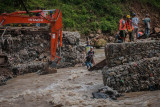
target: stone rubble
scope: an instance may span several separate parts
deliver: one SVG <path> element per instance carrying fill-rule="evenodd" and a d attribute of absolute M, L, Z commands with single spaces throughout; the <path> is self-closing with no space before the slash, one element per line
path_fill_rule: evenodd
<path fill-rule="evenodd" d="M 102 72 L 103 76 L 104 85 L 108 85 L 108 86 L 113 88 L 113 89 L 118 91 L 119 92 L 128 92 L 150 90 L 156 89 L 154 90 L 160 89 L 160 57 L 155 57 L 153 58 L 148 58 L 140 60 L 140 61 L 128 63 L 123 65 L 115 66 L 117 67 L 108 68 L 107 66 L 103 68 Z"/>
<path fill-rule="evenodd" d="M 159 57 L 160 55 L 160 41 L 156 40 L 152 40 L 150 41 L 142 41 L 138 42 L 122 43 L 111 43 L 106 45 L 105 50 L 106 62 L 108 67 L 112 67 L 120 65 L 131 62 L 137 61 L 142 59 L 145 58 Z"/>
<path fill-rule="evenodd" d="M 50 59 L 50 39 L 49 35 L 45 35 L 41 34 L 42 35 L 19 35 L 15 37 L 11 38 L 13 39 L 13 46 L 11 50 L 11 54 L 8 53 L 8 57 L 10 58 L 10 63 L 16 67 L 19 64 L 27 64 L 28 66 L 32 65 L 29 63 L 32 63 L 34 60 L 37 64 L 35 65 L 40 65 L 38 64 L 42 62 L 44 63 L 48 62 Z M 82 62 L 82 58 L 80 57 L 83 57 L 84 47 L 77 44 L 80 38 L 80 34 L 77 32 L 65 32 L 64 30 L 63 35 L 63 45 L 61 50 L 62 64 L 61 62 L 58 66 L 58 68 L 64 67 L 73 66 L 77 64 Z M 57 48 L 57 55 L 59 55 L 60 50 L 61 49 Z M 36 64 L 31 64 L 34 65 Z"/>
<path fill-rule="evenodd" d="M 18 74 L 22 74 L 27 73 L 36 72 L 40 70 L 43 71 L 45 71 L 50 61 L 50 35 L 45 32 L 45 30 L 39 31 L 40 33 L 34 32 L 38 30 L 36 29 L 32 30 L 26 29 L 28 30 L 20 29 L 15 31 L 17 32 L 15 33 L 14 31 L 13 36 L 11 31 L 7 31 L 11 33 L 11 34 L 8 34 L 4 35 L 4 41 L 5 39 L 7 41 L 5 45 L 2 40 L 0 40 L 0 44 L 1 44 L 3 44 L 5 47 L 6 48 L 2 48 L 2 45 L 1 46 L 1 51 L 6 55 L 7 55 L 11 70 L 14 69 L 18 70 Z M 56 54 L 62 58 L 60 63 L 57 66 L 57 68 L 69 67 L 74 66 L 77 64 L 82 63 L 84 62 L 85 54 L 84 46 L 79 45 L 80 39 L 80 34 L 77 32 L 73 32 L 63 31 L 63 45 L 61 49 L 61 56 L 60 53 L 60 48 L 57 48 L 57 52 Z M 1 72 L 2 76 L 4 75 Z M 31 32 L 33 31 L 34 33 Z"/>
<path fill-rule="evenodd" d="M 3 85 L 5 85 L 7 80 L 13 78 L 13 73 L 9 71 L 11 70 L 6 68 L 1 68 L 0 66 L 0 86 Z"/>
<path fill-rule="evenodd" d="M 114 90 L 111 88 L 107 86 L 105 86 L 101 88 L 96 92 L 92 93 L 93 97 L 94 98 L 98 99 L 102 98 L 105 99 L 109 98 L 115 100 L 117 100 L 117 97 L 120 97 L 122 95 L 119 93 L 115 90 Z"/>
<path fill-rule="evenodd" d="M 159 74 L 160 68 L 160 40 L 150 40 L 148 41 L 144 41 L 125 43 L 115 44 L 113 43 L 107 44 L 105 48 L 106 62 L 106 66 L 102 69 L 103 79 L 104 85 L 106 85 L 110 87 L 119 92 L 125 92 L 151 90 L 155 90 L 160 89 L 160 72 Z"/>

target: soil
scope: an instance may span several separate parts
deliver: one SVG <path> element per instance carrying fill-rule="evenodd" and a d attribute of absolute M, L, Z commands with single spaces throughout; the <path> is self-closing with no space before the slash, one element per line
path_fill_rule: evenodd
<path fill-rule="evenodd" d="M 152 33 L 152 29 L 156 27 L 160 27 L 160 23 L 159 16 L 160 18 L 159 14 L 160 16 L 160 11 L 158 11 L 158 9 L 154 7 L 149 4 L 146 3 L 146 4 L 141 3 L 137 0 L 134 1 L 133 0 L 131 4 L 127 4 L 128 10 L 130 10 L 135 13 L 136 13 L 136 14 L 139 19 L 139 31 L 140 31 L 144 32 L 145 28 L 144 24 L 142 20 L 145 18 L 146 14 L 149 14 L 149 16 L 151 19 L 151 31 Z"/>

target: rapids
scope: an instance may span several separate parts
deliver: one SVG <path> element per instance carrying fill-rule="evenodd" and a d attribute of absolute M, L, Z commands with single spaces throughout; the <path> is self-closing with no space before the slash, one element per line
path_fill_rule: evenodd
<path fill-rule="evenodd" d="M 98 90 L 98 88 L 103 87 L 103 83 L 101 71 L 100 70 L 91 72 L 87 71 L 86 67 L 72 67 L 68 68 L 58 69 L 57 73 L 53 74 L 43 75 L 38 75 L 35 73 L 31 73 L 19 76 L 16 78 L 9 80 L 6 85 L 0 87 L 0 107 L 22 107 L 20 106 L 27 107 L 42 107 L 65 106 L 82 107 L 86 106 L 89 107 L 97 107 L 97 106 L 101 107 L 105 106 L 120 107 L 136 107 L 134 106 L 141 107 L 159 107 L 160 103 L 159 101 L 160 99 L 160 91 L 154 91 L 138 92 L 124 93 L 124 96 L 115 101 L 108 99 L 92 99 L 92 92 L 94 92 Z M 100 62 L 99 61 L 104 59 L 104 49 L 96 49 L 95 52 L 95 56 L 96 62 Z"/>

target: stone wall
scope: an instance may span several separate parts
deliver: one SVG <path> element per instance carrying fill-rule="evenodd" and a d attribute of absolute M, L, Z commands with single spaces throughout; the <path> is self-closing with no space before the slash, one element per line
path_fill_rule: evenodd
<path fill-rule="evenodd" d="M 16 67 L 18 66 L 16 65 L 24 65 L 28 66 L 27 68 L 31 66 L 36 66 L 41 64 L 38 64 L 42 62 L 45 64 L 49 61 L 51 57 L 50 48 L 50 37 L 49 33 L 48 36 L 45 31 L 43 32 L 40 33 L 42 34 L 37 34 L 35 33 L 31 34 L 31 33 L 28 35 L 22 32 L 21 31 L 20 35 L 14 35 L 13 37 L 12 33 L 10 36 L 6 35 L 5 36 L 7 41 L 9 36 L 10 37 L 11 37 L 12 42 L 13 43 L 6 47 L 10 48 L 2 51 L 8 56 L 11 66 Z M 63 44 L 61 50 L 60 49 L 58 46 L 57 51 L 57 56 L 61 56 L 61 62 L 56 66 L 59 68 L 75 66 L 77 64 L 82 63 L 84 58 L 83 58 L 85 54 L 84 53 L 84 47 L 80 45 L 79 46 L 80 34 L 77 32 L 73 32 L 63 31 Z M 33 64 L 29 64 L 33 62 L 36 62 Z M 26 71 L 29 72 L 34 70 L 29 70 L 31 71 Z M 31 32 L 33 31 L 29 31 L 27 32 Z M 23 70 L 24 68 L 23 66 L 23 68 L 21 67 Z M 1 40 L 0 43 L 1 45 Z"/>
<path fill-rule="evenodd" d="M 156 57 L 160 56 L 160 41 L 156 41 L 152 40 L 154 41 L 150 41 L 144 42 L 145 41 L 139 42 L 122 43 L 115 43 L 107 44 L 105 48 L 106 62 L 108 67 L 113 67 L 118 65 L 122 65 L 122 64 L 136 61 L 140 60 L 144 58 L 149 58 Z"/>
<path fill-rule="evenodd" d="M 143 59 L 139 61 L 126 64 L 117 66 L 109 69 L 105 67 L 103 69 L 103 77 L 104 85 L 107 85 L 120 92 L 140 91 L 145 90 L 156 89 L 160 89 L 160 57 L 156 57 L 152 58 L 149 58 Z"/>
<path fill-rule="evenodd" d="M 14 76 L 23 74 L 27 73 L 36 72 L 39 74 L 48 71 L 48 66 L 51 58 L 50 49 L 50 35 L 49 35 L 47 30 L 43 30 L 42 32 L 39 28 L 39 30 L 28 29 L 24 30 L 19 28 L 18 33 L 13 33 L 10 31 L 8 35 L 4 35 L 4 40 L 7 42 L 3 43 L 2 39 L 1 41 L 0 39 L 0 52 L 1 54 L 1 50 L 8 58 L 9 66 L 4 66 L 3 69 L 0 65 L 0 85 L 3 85 L 9 79 L 14 77 Z M 79 45 L 80 35 L 78 32 L 73 32 L 63 31 L 63 44 L 60 52 L 60 48 L 57 48 L 56 54 L 62 58 L 59 64 L 57 64 L 57 68 L 61 68 L 75 66 L 75 65 L 83 63 L 85 58 L 85 50 L 84 46 Z M 1 48 L 4 47 L 6 48 Z"/>
<path fill-rule="evenodd" d="M 107 44 L 105 48 L 106 61 L 106 65 L 102 70 L 104 85 L 107 85 L 120 92 L 139 91 L 143 90 L 160 89 L 160 41 L 156 40 L 157 41 L 143 41 L 139 42 L 123 43 L 119 43 L 121 44 L 115 43 Z"/>

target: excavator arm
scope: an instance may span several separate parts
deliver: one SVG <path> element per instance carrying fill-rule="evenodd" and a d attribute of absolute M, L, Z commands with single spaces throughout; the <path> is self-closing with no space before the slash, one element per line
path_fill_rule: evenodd
<path fill-rule="evenodd" d="M 62 23 L 62 14 L 60 10 L 56 9 L 53 10 L 55 11 L 53 17 L 45 17 L 41 15 L 42 16 L 37 16 L 23 15 L 27 13 L 26 11 L 19 11 L 8 14 L 4 13 L 0 15 L 0 26 L 3 25 L 9 24 L 12 23 L 50 23 L 51 25 L 51 59 L 52 61 L 56 59 L 54 58 L 57 57 L 60 59 L 60 57 L 56 56 L 56 50 L 58 41 L 58 37 L 60 37 L 60 42 L 59 46 L 62 47 L 62 26 L 63 28 Z M 36 10 L 34 11 L 29 11 L 29 13 L 39 13 L 44 11 L 48 11 L 46 10 Z"/>

